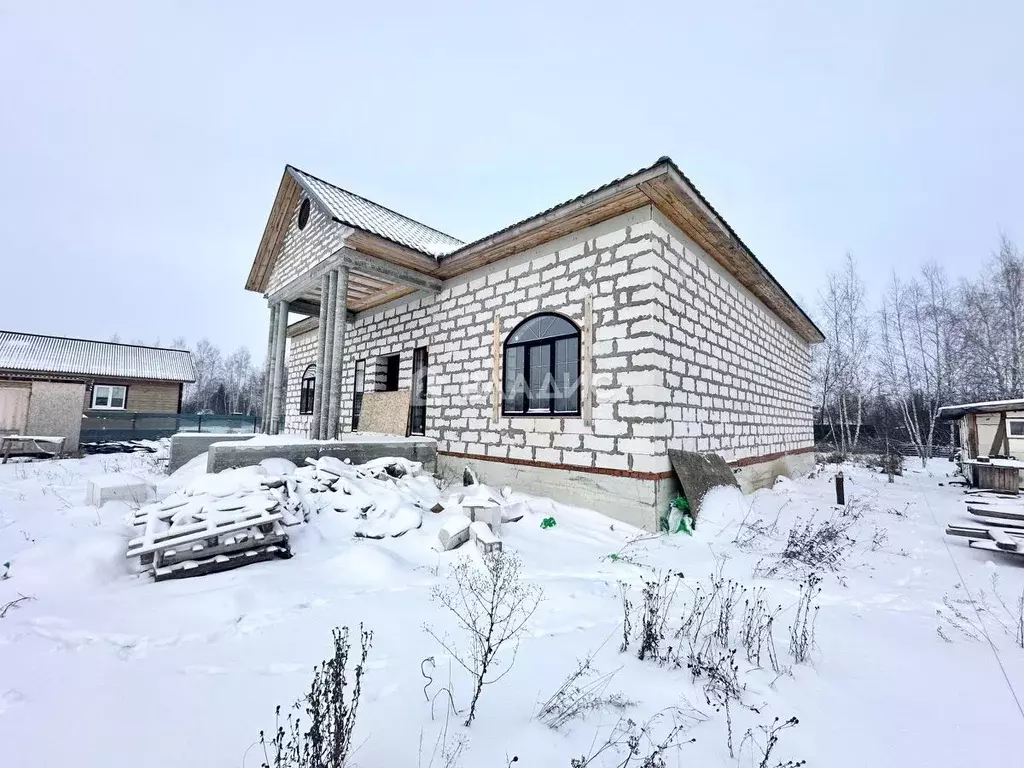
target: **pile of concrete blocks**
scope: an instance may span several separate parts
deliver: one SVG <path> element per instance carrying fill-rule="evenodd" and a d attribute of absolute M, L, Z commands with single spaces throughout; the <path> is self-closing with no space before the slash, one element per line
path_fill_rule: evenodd
<path fill-rule="evenodd" d="M 500 535 L 503 522 L 517 521 L 523 517 L 526 511 L 525 504 L 512 504 L 504 505 L 490 498 L 471 498 L 463 501 L 461 505 L 465 515 L 452 517 L 445 521 L 437 537 L 442 550 L 452 550 L 470 541 L 474 542 L 483 554 L 503 550 Z"/>

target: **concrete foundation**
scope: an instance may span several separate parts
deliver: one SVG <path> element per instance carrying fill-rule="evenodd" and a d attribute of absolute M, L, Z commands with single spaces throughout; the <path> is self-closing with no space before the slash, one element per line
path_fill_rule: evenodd
<path fill-rule="evenodd" d="M 743 493 L 748 494 L 762 488 L 771 487 L 778 476 L 796 477 L 808 473 L 813 469 L 815 460 L 813 451 L 796 454 L 786 455 L 771 460 L 734 467 L 735 476 Z"/>
<path fill-rule="evenodd" d="M 345 440 L 328 442 L 306 441 L 271 443 L 257 441 L 250 444 L 243 442 L 214 442 L 208 446 L 209 455 L 207 466 L 207 473 L 218 472 L 225 469 L 255 465 L 268 458 L 286 458 L 301 467 L 307 458 L 333 457 L 343 460 L 348 459 L 354 464 L 360 464 L 374 459 L 386 457 L 400 457 L 421 463 L 428 472 L 436 471 L 437 461 L 436 442 L 428 438 L 360 439 L 356 436 L 346 436 Z"/>
<path fill-rule="evenodd" d="M 168 471 L 172 473 L 195 457 L 207 451 L 211 444 L 220 442 L 239 441 L 249 440 L 254 436 L 250 433 L 236 434 L 228 434 L 183 432 L 175 434 L 171 438 L 168 466 Z"/>
<path fill-rule="evenodd" d="M 439 473 L 445 476 L 460 476 L 467 465 L 475 472 L 482 483 L 493 486 L 509 485 L 516 490 L 549 497 L 566 504 L 595 510 L 613 518 L 650 531 L 657 531 L 659 517 L 680 491 L 677 479 L 646 480 L 574 470 L 520 465 L 439 455 L 438 459 Z"/>

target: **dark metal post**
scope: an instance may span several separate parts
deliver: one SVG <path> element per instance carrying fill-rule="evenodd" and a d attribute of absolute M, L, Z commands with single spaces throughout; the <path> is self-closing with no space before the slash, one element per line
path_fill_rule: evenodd
<path fill-rule="evenodd" d="M 839 471 L 835 477 L 836 503 L 839 505 L 845 505 L 845 499 L 844 476 L 842 471 Z"/>

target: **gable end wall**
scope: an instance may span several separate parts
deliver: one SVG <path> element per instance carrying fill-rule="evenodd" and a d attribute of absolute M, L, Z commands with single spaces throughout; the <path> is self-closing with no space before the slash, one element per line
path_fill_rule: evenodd
<path fill-rule="evenodd" d="M 301 195 L 291 211 L 288 227 L 280 253 L 274 265 L 268 282 L 267 293 L 273 293 L 333 254 L 343 245 L 346 228 L 331 219 L 314 200 L 310 199 L 310 216 L 304 229 L 298 229 L 298 212 L 305 195 Z"/>

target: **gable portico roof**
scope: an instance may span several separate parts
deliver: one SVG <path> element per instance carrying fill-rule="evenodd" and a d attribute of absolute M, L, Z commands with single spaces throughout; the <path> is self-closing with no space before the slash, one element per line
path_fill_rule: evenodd
<path fill-rule="evenodd" d="M 371 233 L 429 255 L 440 256 L 458 249 L 465 244 L 457 239 L 360 196 L 325 181 L 294 167 L 288 165 L 287 170 L 298 182 L 336 221 Z"/>
<path fill-rule="evenodd" d="M 288 166 L 246 287 L 264 293 L 291 213 L 302 189 L 316 199 L 339 223 L 354 227 L 359 236 L 348 241 L 352 247 L 444 280 L 513 255 L 610 218 L 652 204 L 805 341 L 815 344 L 824 340 L 822 332 L 669 157 L 662 157 L 650 165 L 467 244 Z M 343 219 L 322 197 L 337 192 L 344 193 L 334 204 L 345 213 Z M 380 302 L 369 302 L 363 309 L 394 299 L 397 294 L 382 292 Z M 324 190 L 312 185 L 310 179 L 324 185 Z"/>

